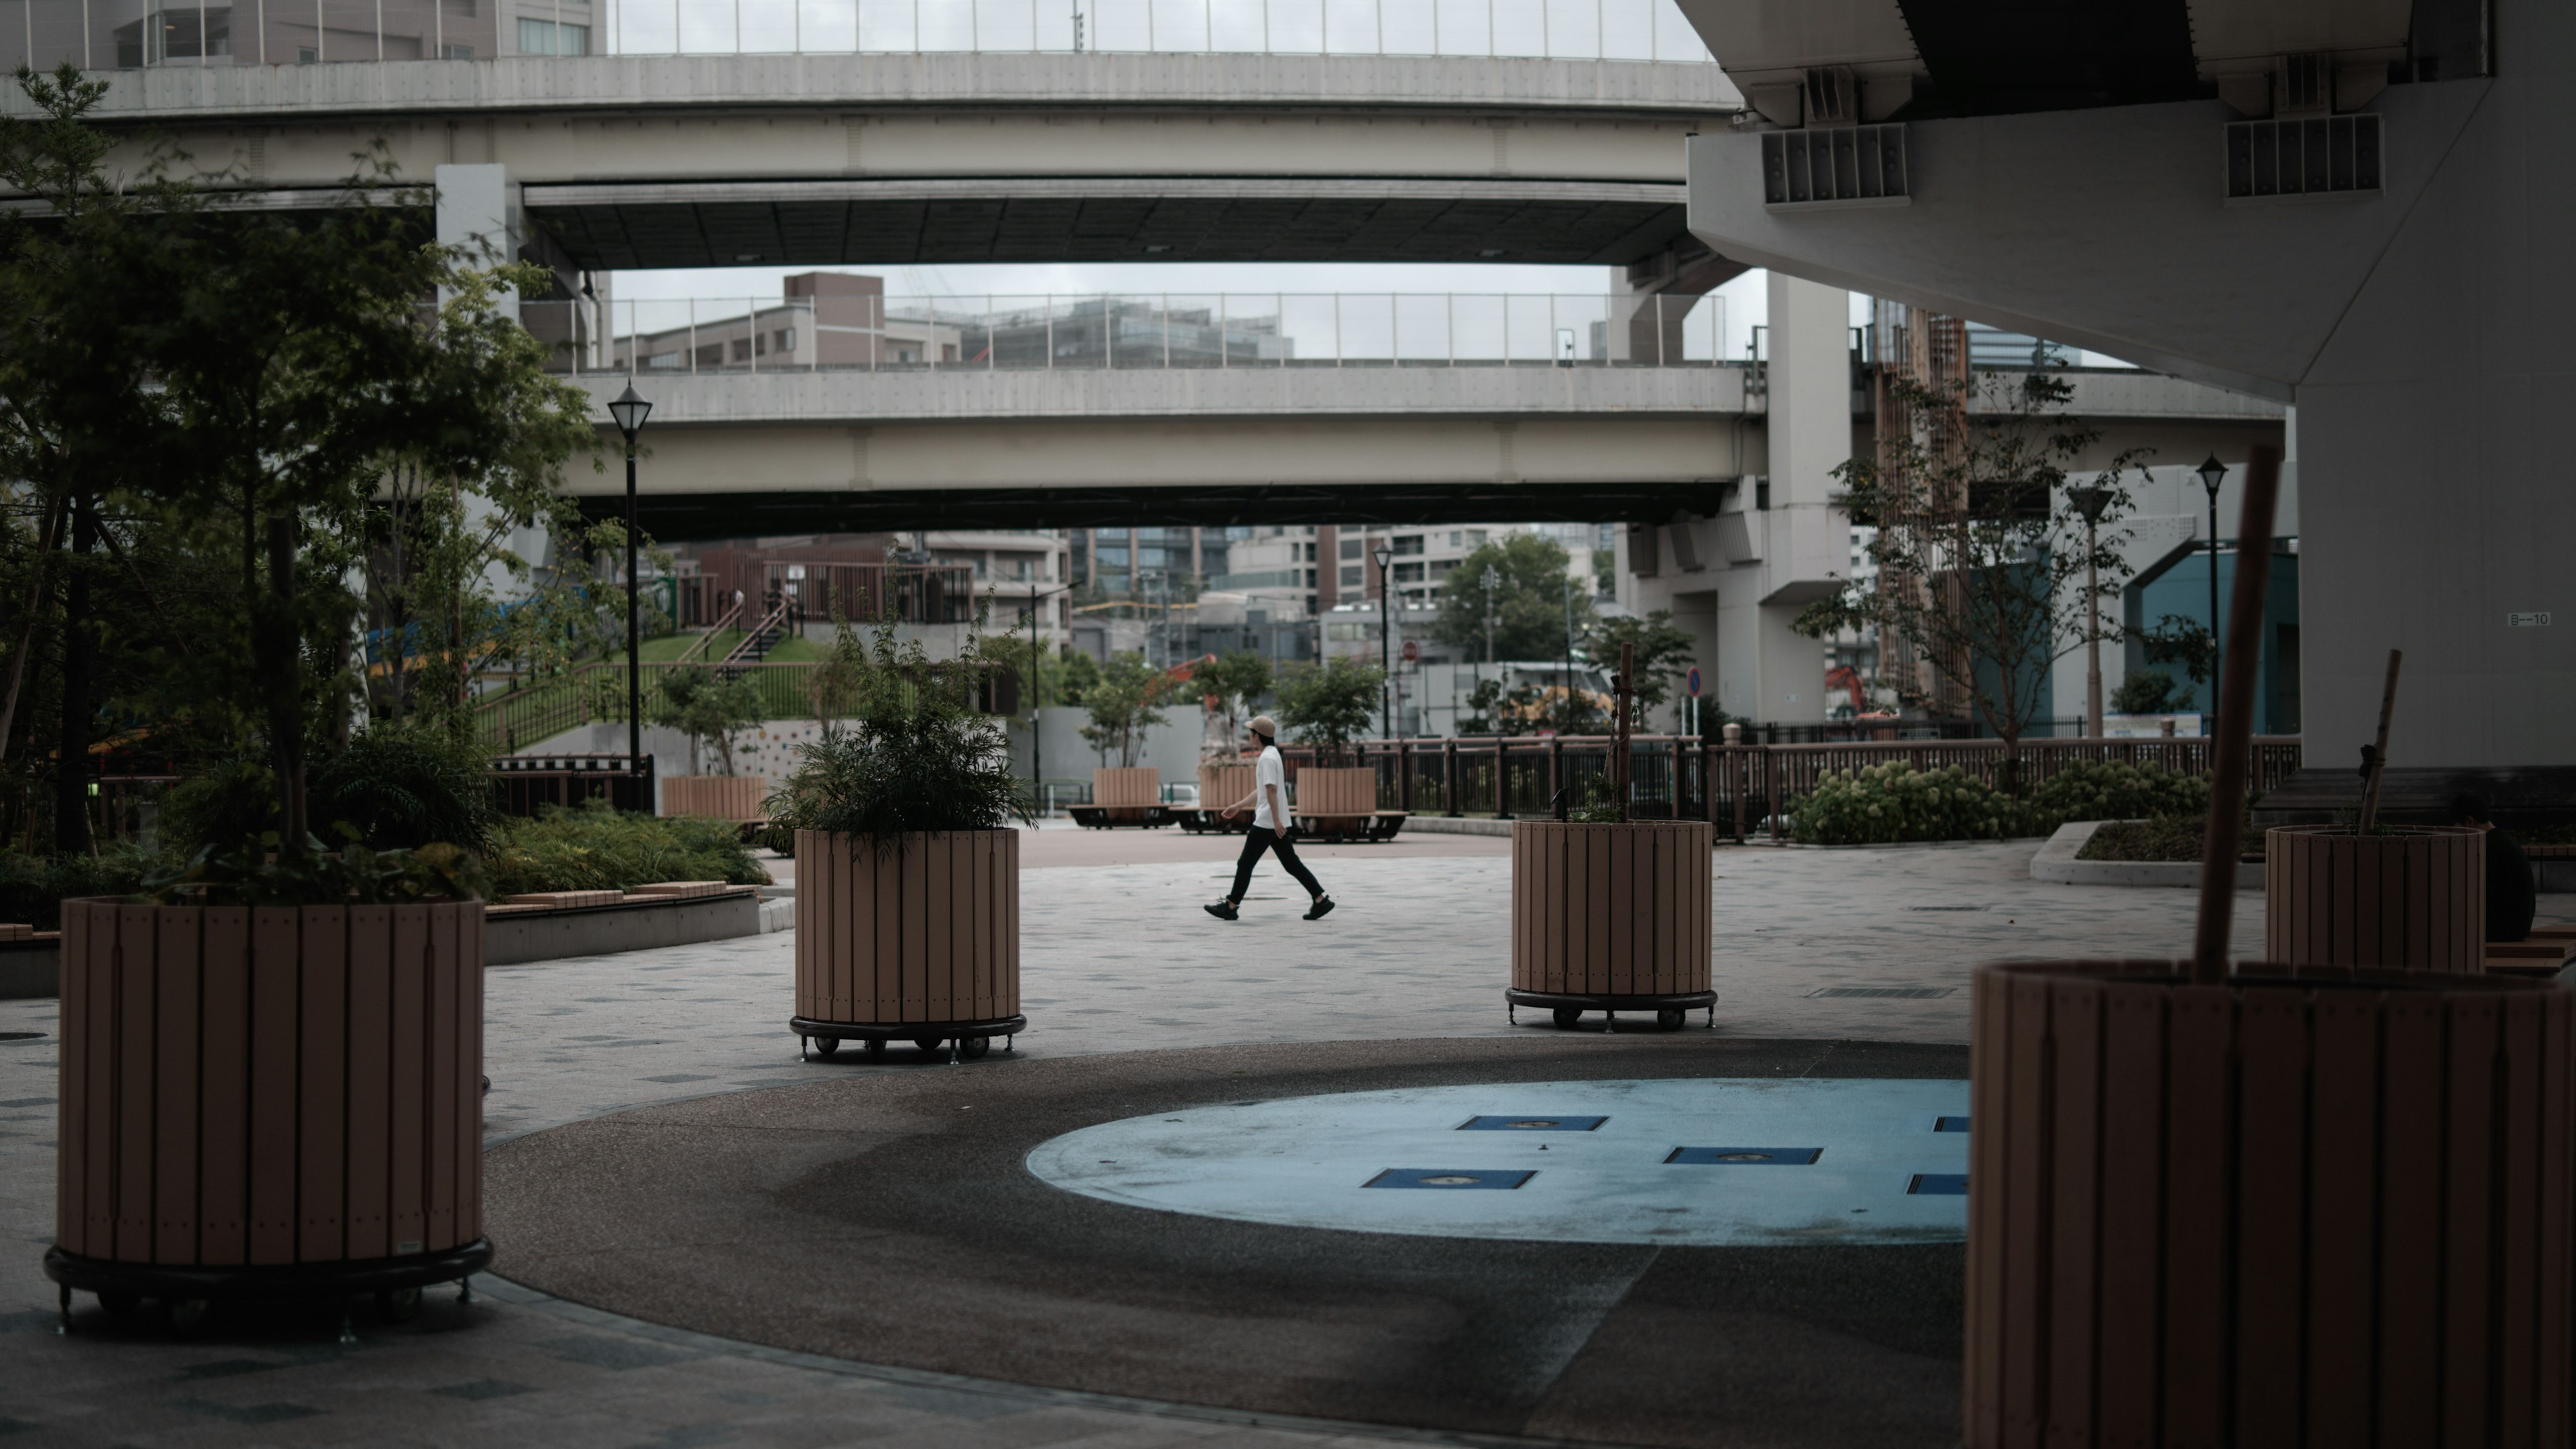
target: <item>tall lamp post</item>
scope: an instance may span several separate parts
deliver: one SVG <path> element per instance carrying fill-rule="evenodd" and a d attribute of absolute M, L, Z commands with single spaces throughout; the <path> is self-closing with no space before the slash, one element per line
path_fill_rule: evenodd
<path fill-rule="evenodd" d="M 1393 599 L 1391 591 L 1390 568 L 1393 555 L 1390 547 L 1382 543 L 1374 549 L 1372 556 L 1380 572 L 1380 599 L 1382 659 L 1382 734 L 1391 741 L 1394 737 L 1392 711 L 1392 665 L 1391 634 Z"/>
<path fill-rule="evenodd" d="M 2215 737 L 2217 713 L 2224 702 L 2219 696 L 2222 656 L 2219 604 L 2219 543 L 2218 498 L 2228 470 L 2212 453 L 2196 471 L 2207 493 L 2209 512 L 2209 562 L 2210 638 L 2212 653 L 2210 668 L 2211 709 L 2207 733 Z"/>
<path fill-rule="evenodd" d="M 1494 663 L 1495 592 L 1501 582 L 1498 567 L 1489 563 L 1483 570 L 1481 581 L 1485 596 L 1484 630 L 1486 663 Z"/>
<path fill-rule="evenodd" d="M 2087 646 L 2088 652 L 2086 726 L 2088 738 L 2102 738 L 2104 728 L 2103 696 L 2099 636 L 2098 551 L 2097 530 L 2099 520 L 2110 500 L 2109 490 L 2101 487 L 2080 487 L 2069 489 L 2069 498 L 2087 524 Z"/>
<path fill-rule="evenodd" d="M 623 523 L 628 600 L 627 661 L 630 748 L 629 773 L 641 774 L 640 591 L 637 556 L 637 437 L 654 405 L 640 396 L 631 384 L 606 407 L 625 439 L 626 480 Z M 653 803 L 647 800 L 642 806 L 649 814 Z"/>
<path fill-rule="evenodd" d="M 1040 691 L 1040 661 L 1042 657 L 1040 638 L 1040 601 L 1070 591 L 1076 586 L 1069 583 L 1055 589 L 1032 593 L 1030 597 L 1029 620 L 1031 635 L 1031 668 L 1029 681 L 1030 719 L 1032 734 L 1032 804 L 1038 800 L 1042 792 L 1042 695 Z"/>
<path fill-rule="evenodd" d="M 1564 576 L 1563 598 L 1565 622 L 1565 718 L 1561 733 L 1570 735 L 1574 733 L 1576 720 L 1575 705 L 1574 644 L 1574 623 L 1572 611 L 1572 581 L 1570 570 Z"/>

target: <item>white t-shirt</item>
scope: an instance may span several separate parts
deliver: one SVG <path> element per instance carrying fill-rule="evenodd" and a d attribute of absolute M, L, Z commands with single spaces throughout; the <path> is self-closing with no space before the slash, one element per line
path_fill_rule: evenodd
<path fill-rule="evenodd" d="M 1256 764 L 1256 797 L 1253 821 L 1254 826 L 1283 833 L 1293 825 L 1293 810 L 1288 806 L 1283 757 L 1274 744 L 1263 750 Z M 1275 787 L 1282 810 L 1288 812 L 1290 819 L 1284 822 L 1274 821 L 1271 802 Z"/>

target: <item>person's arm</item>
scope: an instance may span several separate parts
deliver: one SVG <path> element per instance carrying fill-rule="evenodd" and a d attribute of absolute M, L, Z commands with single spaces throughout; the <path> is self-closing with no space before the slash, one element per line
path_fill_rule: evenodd
<path fill-rule="evenodd" d="M 1279 785 L 1272 784 L 1262 787 L 1269 792 L 1273 820 L 1284 830 L 1289 817 Z"/>
<path fill-rule="evenodd" d="M 1256 789 L 1231 806 L 1224 808 L 1220 813 L 1229 817 L 1242 813 L 1255 805 L 1259 797 L 1259 790 Z"/>

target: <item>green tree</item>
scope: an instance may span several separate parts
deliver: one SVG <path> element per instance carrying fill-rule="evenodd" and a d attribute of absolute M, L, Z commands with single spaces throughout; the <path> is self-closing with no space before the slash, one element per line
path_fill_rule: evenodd
<path fill-rule="evenodd" d="M 1463 734 L 1482 734 L 1519 735 L 1532 732 L 1544 711 L 1543 691 L 1534 684 L 1523 682 L 1507 688 L 1501 678 L 1484 678 L 1470 693 L 1465 704 L 1469 713 L 1460 720 L 1459 731 Z"/>
<path fill-rule="evenodd" d="M 1651 714 L 1664 706 L 1695 661 L 1698 646 L 1693 636 L 1672 624 L 1670 610 L 1656 609 L 1643 618 L 1623 616 L 1599 620 L 1585 637 L 1583 648 L 1586 658 L 1614 669 L 1624 646 L 1633 645 L 1636 678 L 1632 682 L 1632 728 L 1644 729 Z"/>
<path fill-rule="evenodd" d="M 1379 666 L 1347 655 L 1282 671 L 1274 688 L 1280 722 L 1300 742 L 1314 745 L 1325 754 L 1339 756 L 1377 723 L 1386 674 Z"/>
<path fill-rule="evenodd" d="M 1879 525 L 1867 549 L 1882 579 L 1855 583 L 1804 610 L 1793 626 L 1811 637 L 1874 629 L 1916 651 L 1938 674 L 1930 686 L 1899 691 L 1906 703 L 1946 713 L 1963 706 L 2004 741 L 2002 780 L 2009 794 L 2017 789 L 2019 739 L 2036 714 L 2052 663 L 2085 644 L 2087 624 L 2106 599 L 2117 599 L 2130 570 L 2119 550 L 2130 534 L 2119 523 L 2130 503 L 2122 481 L 2144 450 L 2122 452 L 2090 482 L 2109 495 L 2093 551 L 2087 556 L 2087 524 L 2068 493 L 2069 469 L 2099 438 L 2064 415 L 2071 385 L 2035 372 L 2014 385 L 1990 384 L 1989 408 L 1970 414 L 1968 384 L 1937 388 L 1903 380 L 1894 384 L 1900 401 L 1914 416 L 1952 420 L 1948 447 L 1908 433 L 1893 440 L 1883 460 L 1858 456 L 1837 469 L 1850 515 Z M 2095 590 L 2086 591 L 2088 563 L 2099 573 Z"/>
<path fill-rule="evenodd" d="M 2175 691 L 2175 680 L 2162 670 L 2142 669 L 2130 671 L 2112 694 L 2109 703 L 2112 712 L 2123 714 L 2158 714 L 2170 709 Z"/>
<path fill-rule="evenodd" d="M 1217 709 L 1225 718 L 1227 740 L 1238 739 L 1242 720 L 1260 698 L 1271 692 L 1274 674 L 1267 659 L 1248 650 L 1234 650 L 1199 665 L 1193 676 L 1193 682 L 1217 700 Z"/>
<path fill-rule="evenodd" d="M 1115 749 L 1122 767 L 1135 767 L 1147 727 L 1167 722 L 1159 706 L 1169 695 L 1170 676 L 1146 663 L 1141 653 L 1124 652 L 1113 655 L 1099 670 L 1099 678 L 1080 700 L 1089 713 L 1089 722 L 1079 730 L 1083 739 L 1105 755 Z"/>
<path fill-rule="evenodd" d="M 2185 616 L 2165 614 L 2153 628 L 2140 632 L 2145 657 L 2152 663 L 2179 666 L 2194 683 L 2206 683 L 2212 678 L 2218 655 L 2216 639 L 2205 623 Z"/>
<path fill-rule="evenodd" d="M 1054 668 L 1045 680 L 1042 695 L 1043 703 L 1050 706 L 1080 705 L 1091 690 L 1101 681 L 1100 664 L 1089 654 L 1068 643 L 1061 646 Z"/>
<path fill-rule="evenodd" d="M 719 671 L 703 665 L 688 665 L 666 671 L 658 691 L 648 697 L 645 708 L 648 723 L 681 731 L 688 739 L 691 774 L 701 774 L 702 748 L 709 743 L 715 747 L 720 774 L 733 775 L 733 738 L 740 730 L 761 720 L 764 711 L 757 686 L 748 675 L 723 676 Z"/>
<path fill-rule="evenodd" d="M 1433 631 L 1436 638 L 1468 650 L 1472 657 L 1489 662 L 1495 659 L 1528 661 L 1562 659 L 1568 651 L 1569 553 L 1553 540 L 1534 534 L 1512 534 L 1483 545 L 1462 559 L 1444 584 Z M 1573 637 L 1578 642 L 1596 620 L 1590 580 L 1576 580 L 1571 588 Z M 1494 569 L 1492 655 L 1486 654 L 1488 597 L 1482 581 L 1487 567 Z"/>

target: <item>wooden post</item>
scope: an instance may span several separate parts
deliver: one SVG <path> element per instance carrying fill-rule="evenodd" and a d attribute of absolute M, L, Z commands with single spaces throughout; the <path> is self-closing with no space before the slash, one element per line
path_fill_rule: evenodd
<path fill-rule="evenodd" d="M 2220 985 L 2228 974 L 2237 859 L 2240 847 L 2253 718 L 2252 697 L 2259 665 L 2263 608 L 2268 582 L 2268 556 L 2282 453 L 2277 446 L 2265 444 L 2252 449 L 2240 514 L 2240 559 L 2231 602 L 2212 776 L 2210 810 L 2203 854 L 2193 974 L 2199 985 Z M 2263 552 L 2247 568 L 2244 545 L 2260 542 Z"/>
<path fill-rule="evenodd" d="M 1562 776 L 1562 747 L 1563 735 L 1551 736 L 1548 759 L 1548 789 L 1552 812 L 1557 820 L 1565 818 L 1566 803 L 1559 796 L 1564 787 Z"/>
<path fill-rule="evenodd" d="M 1446 815 L 1453 818 L 1461 815 L 1460 783 L 1456 740 L 1454 736 L 1443 741 L 1444 773 L 1443 801 Z"/>
<path fill-rule="evenodd" d="M 1613 801 L 1620 820 L 1626 821 L 1631 798 L 1630 784 L 1631 766 L 1631 723 L 1630 712 L 1634 658 L 1634 642 L 1622 642 L 1620 668 L 1614 680 L 1614 701 L 1613 754 L 1611 774 Z"/>
<path fill-rule="evenodd" d="M 1398 809 L 1410 814 L 1412 810 L 1412 773 L 1410 765 L 1411 752 L 1407 741 L 1400 739 L 1395 744 L 1398 776 Z"/>
<path fill-rule="evenodd" d="M 2402 659 L 2402 651 L 2391 649 L 2389 657 L 2375 744 L 2364 761 L 2365 785 L 2356 834 L 2368 835 L 2374 828 L 2382 778 L 2385 767 L 2394 701 Z"/>
<path fill-rule="evenodd" d="M 1505 753 L 1506 741 L 1504 735 L 1495 735 L 1494 796 L 1495 818 L 1507 820 L 1513 818 L 1509 806 L 1507 786 Z"/>
<path fill-rule="evenodd" d="M 1685 818 L 1685 790 L 1686 748 L 1684 736 L 1676 734 L 1671 741 L 1671 769 L 1672 791 L 1671 818 L 1678 820 Z"/>

